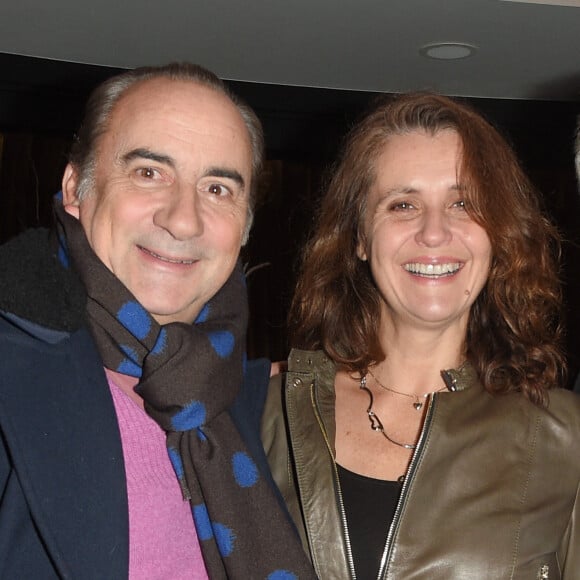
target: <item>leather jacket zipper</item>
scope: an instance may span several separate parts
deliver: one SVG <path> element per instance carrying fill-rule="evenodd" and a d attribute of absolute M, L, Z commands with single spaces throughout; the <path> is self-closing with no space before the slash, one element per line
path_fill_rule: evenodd
<path fill-rule="evenodd" d="M 356 580 L 356 575 L 350 540 L 342 494 L 336 463 L 333 460 L 333 468 L 338 499 L 339 508 L 343 530 L 346 548 L 346 554 L 349 567 L 349 570 L 352 580 Z"/>
<path fill-rule="evenodd" d="M 393 545 L 393 539 L 400 524 L 401 514 L 407 498 L 408 492 L 412 479 L 414 478 L 418 463 L 423 451 L 425 440 L 431 426 L 435 403 L 436 396 L 435 392 L 430 398 L 426 414 L 421 433 L 412 457 L 402 486 L 400 495 L 391 525 L 388 532 L 377 576 L 377 580 L 385 580 L 389 561 L 391 557 Z"/>
<path fill-rule="evenodd" d="M 317 420 L 325 441 L 327 448 L 332 460 L 335 488 L 337 491 L 338 505 L 342 527 L 343 537 L 345 542 L 346 554 L 351 580 L 356 580 L 356 575 L 349 534 L 341 487 L 338 472 L 332 450 L 332 446 L 329 441 L 325 426 L 322 420 L 315 397 L 315 389 L 313 383 L 310 387 L 311 402 Z"/>

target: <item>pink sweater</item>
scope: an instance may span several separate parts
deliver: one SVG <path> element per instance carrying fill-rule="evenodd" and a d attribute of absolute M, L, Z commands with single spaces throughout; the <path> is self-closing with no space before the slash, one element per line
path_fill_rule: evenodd
<path fill-rule="evenodd" d="M 133 389 L 137 382 L 135 378 L 105 369 L 116 410 L 121 435 L 126 473 L 129 511 L 129 580 L 155 579 L 180 580 L 207 580 L 207 575 L 195 529 L 189 502 L 183 501 L 181 491 L 167 453 L 164 431 L 143 411 L 143 402 Z"/>

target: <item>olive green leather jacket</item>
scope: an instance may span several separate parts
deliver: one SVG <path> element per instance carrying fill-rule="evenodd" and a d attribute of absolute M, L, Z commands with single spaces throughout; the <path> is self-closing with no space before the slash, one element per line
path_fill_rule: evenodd
<path fill-rule="evenodd" d="M 548 408 L 535 406 L 519 393 L 493 397 L 484 390 L 470 366 L 441 373 L 450 391 L 431 396 L 418 446 L 414 452 L 386 543 L 378 578 L 393 580 L 413 580 L 580 579 L 580 396 L 564 390 L 551 391 Z M 290 355 L 288 372 L 271 379 L 261 433 L 273 474 L 320 579 L 336 580 L 355 578 L 335 462 L 334 365 L 322 352 L 294 351 Z"/>

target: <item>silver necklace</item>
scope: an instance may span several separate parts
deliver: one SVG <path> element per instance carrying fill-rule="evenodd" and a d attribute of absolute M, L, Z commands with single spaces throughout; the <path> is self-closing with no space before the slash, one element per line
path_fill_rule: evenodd
<path fill-rule="evenodd" d="M 434 392 L 438 392 L 443 390 L 446 388 L 445 386 L 439 389 L 420 395 L 404 393 L 393 388 L 385 385 L 376 377 L 370 369 L 368 369 L 368 374 L 370 374 L 377 384 L 379 386 L 385 390 L 392 393 L 414 399 L 413 400 L 412 406 L 416 411 L 420 411 L 423 408 L 425 400 L 428 396 Z"/>
<path fill-rule="evenodd" d="M 393 439 L 385 432 L 384 427 L 379 417 L 375 413 L 372 408 L 374 402 L 374 398 L 372 393 L 366 385 L 366 375 L 361 377 L 360 382 L 360 389 L 366 391 L 370 399 L 369 405 L 366 412 L 370 422 L 371 429 L 374 431 L 379 431 L 390 443 L 408 450 L 413 450 L 416 448 L 416 444 L 404 443 L 399 442 Z"/>

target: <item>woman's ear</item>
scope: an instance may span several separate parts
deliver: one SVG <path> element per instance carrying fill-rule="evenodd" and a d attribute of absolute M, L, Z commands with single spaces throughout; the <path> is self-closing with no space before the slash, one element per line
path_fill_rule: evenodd
<path fill-rule="evenodd" d="M 367 256 L 365 244 L 364 240 L 359 232 L 356 252 L 359 259 L 363 261 L 367 261 Z"/>
<path fill-rule="evenodd" d="M 63 208 L 70 214 L 79 219 L 79 210 L 80 202 L 77 193 L 79 179 L 78 172 L 74 166 L 69 163 L 66 167 L 63 175 L 62 182 Z"/>

